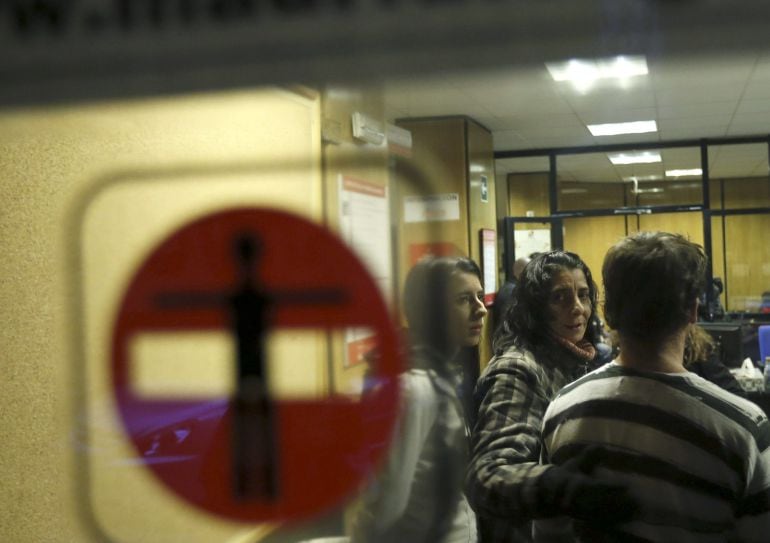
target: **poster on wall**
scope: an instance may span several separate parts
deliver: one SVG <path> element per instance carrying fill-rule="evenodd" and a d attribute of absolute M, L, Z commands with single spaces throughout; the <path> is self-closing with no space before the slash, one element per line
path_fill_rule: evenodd
<path fill-rule="evenodd" d="M 550 229 L 532 229 L 530 230 L 515 230 L 514 234 L 515 248 L 515 253 L 518 257 L 523 256 L 527 256 L 535 252 L 546 252 L 551 250 L 551 234 Z"/>
<path fill-rule="evenodd" d="M 388 191 L 387 187 L 340 174 L 338 178 L 339 196 L 339 220 L 341 237 L 362 260 L 378 285 L 385 300 L 392 300 L 393 278 Z M 375 336 L 372 330 L 365 328 L 351 328 L 346 330 L 344 337 L 345 344 L 344 363 L 345 367 L 352 367 L 365 361 L 365 355 L 375 347 Z"/>
<path fill-rule="evenodd" d="M 407 223 L 441 221 L 452 221 L 460 219 L 460 210 L 459 193 L 442 193 L 444 194 L 420 195 L 413 195 L 404 197 L 404 221 Z"/>
<path fill-rule="evenodd" d="M 497 290 L 497 238 L 496 231 L 492 229 L 480 229 L 481 264 L 483 276 L 484 296 L 484 302 L 487 307 L 493 304 Z"/>

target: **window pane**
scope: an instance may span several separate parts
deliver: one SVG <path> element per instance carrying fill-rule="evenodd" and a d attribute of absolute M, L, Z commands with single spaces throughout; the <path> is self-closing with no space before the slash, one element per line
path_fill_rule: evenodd
<path fill-rule="evenodd" d="M 624 199 L 624 185 L 616 169 L 609 160 L 605 153 L 587 153 L 589 154 L 562 155 L 557 158 L 558 209 L 562 211 L 584 209 L 610 209 L 627 205 Z"/>
<path fill-rule="evenodd" d="M 726 310 L 731 311 L 756 313 L 762 310 L 763 294 L 770 292 L 770 245 L 765 241 L 770 230 L 770 214 L 740 215 L 725 217 L 725 255 L 724 264 L 726 271 L 725 291 L 726 297 Z"/>
<path fill-rule="evenodd" d="M 709 147 L 709 173 L 712 188 L 711 197 L 711 209 L 735 209 L 761 207 L 770 207 L 770 179 L 768 175 L 768 146 L 764 143 L 758 144 L 728 145 L 715 145 Z"/>
<path fill-rule="evenodd" d="M 549 161 L 547 156 L 521 158 L 502 159 L 496 160 L 496 173 L 498 177 L 504 176 L 506 181 L 503 185 L 508 189 L 508 216 L 550 216 L 548 180 L 549 176 Z"/>

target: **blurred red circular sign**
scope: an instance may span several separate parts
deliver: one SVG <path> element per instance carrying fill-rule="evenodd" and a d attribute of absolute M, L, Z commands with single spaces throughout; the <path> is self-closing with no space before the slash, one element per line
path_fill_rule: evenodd
<path fill-rule="evenodd" d="M 265 521 L 306 518 L 332 508 L 354 492 L 375 467 L 392 433 L 397 407 L 397 376 L 401 369 L 397 334 L 376 284 L 357 257 L 339 239 L 323 227 L 287 212 L 258 208 L 237 208 L 209 215 L 183 226 L 157 246 L 134 274 L 118 309 L 111 345 L 112 382 L 121 418 L 143 464 L 181 498 L 210 512 L 236 520 Z M 377 384 L 361 400 L 339 395 L 316 399 L 270 397 L 264 350 L 265 334 L 281 329 L 343 330 L 350 327 L 371 329 L 379 348 L 371 382 Z M 201 398 L 151 397 L 137 393 L 132 384 L 132 341 L 142 334 L 193 333 L 220 331 L 231 334 L 235 343 L 236 391 L 232 398 Z M 271 365 L 292 364 L 293 360 L 271 361 Z"/>

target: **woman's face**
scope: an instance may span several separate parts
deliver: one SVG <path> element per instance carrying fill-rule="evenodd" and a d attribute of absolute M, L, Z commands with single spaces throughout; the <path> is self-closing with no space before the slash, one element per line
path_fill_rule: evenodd
<path fill-rule="evenodd" d="M 551 333 L 576 344 L 584 337 L 591 314 L 591 304 L 589 287 L 584 273 L 581 269 L 561 270 L 553 279 L 549 296 L 548 307 L 550 318 L 549 326 Z"/>
<path fill-rule="evenodd" d="M 451 275 L 449 287 L 450 301 L 448 315 L 448 332 L 454 344 L 459 347 L 468 346 L 477 346 L 480 340 L 483 326 L 484 317 L 487 313 L 483 300 L 484 294 L 480 281 L 475 274 L 458 271 Z"/>

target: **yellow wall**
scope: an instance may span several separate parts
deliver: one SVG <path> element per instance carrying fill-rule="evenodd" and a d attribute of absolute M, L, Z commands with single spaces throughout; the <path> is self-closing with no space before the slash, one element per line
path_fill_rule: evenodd
<path fill-rule="evenodd" d="M 444 118 L 404 120 L 399 121 L 399 126 L 411 131 L 413 140 L 412 161 L 426 176 L 430 186 L 426 187 L 414 183 L 402 167 L 397 189 L 399 195 L 397 203 L 399 218 L 398 241 L 400 259 L 399 272 L 399 284 L 403 283 L 406 274 L 411 266 L 411 250 L 424 244 L 440 243 L 450 246 L 452 251 L 471 258 L 481 266 L 480 241 L 480 228 L 497 229 L 496 218 L 495 185 L 492 138 L 490 132 L 472 120 L 464 117 L 448 117 Z M 455 193 L 459 195 L 459 220 L 404 223 L 403 202 L 406 196 L 425 195 L 426 188 L 430 194 Z M 480 360 L 483 365 L 490 358 L 489 329 L 487 325 L 480 349 Z M 488 202 L 481 202 L 481 176 L 487 178 Z"/>
<path fill-rule="evenodd" d="M 5 208 L 0 217 L 0 243 L 4 250 L 0 272 L 0 309 L 3 313 L 2 346 L 5 376 L 0 387 L 3 446 L 2 541 L 27 542 L 89 541 L 97 538 L 87 517 L 112 538 L 123 541 L 239 541 L 257 536 L 258 529 L 201 514 L 172 497 L 139 466 L 114 467 L 128 453 L 105 380 L 105 342 L 118 294 L 144 252 L 175 227 L 204 212 L 243 203 L 268 204 L 320 219 L 322 202 L 320 168 L 320 117 L 319 100 L 280 89 L 0 111 L 0 182 Z M 67 263 L 78 243 L 85 252 L 80 275 L 68 274 Z M 83 314 L 73 313 L 76 279 L 83 279 Z M 85 333 L 84 360 L 75 361 L 71 355 Z M 292 373 L 275 377 L 290 386 L 298 376 Z M 85 489 L 76 475 L 87 472 L 92 478 Z M 318 387 L 316 370 L 311 368 L 309 389 Z M 75 412 L 81 394 L 87 412 Z"/>
<path fill-rule="evenodd" d="M 403 120 L 398 122 L 399 126 L 412 132 L 413 149 L 411 161 L 417 164 L 426 174 L 430 186 L 426 187 L 416 184 L 413 176 L 403 175 L 399 177 L 398 190 L 400 277 L 399 284 L 403 284 L 403 279 L 411 265 L 410 248 L 415 245 L 439 242 L 452 244 L 458 252 L 467 256 L 470 246 L 468 231 L 468 188 L 467 175 L 468 168 L 464 118 L 451 118 L 447 119 Z M 459 195 L 460 220 L 419 222 L 404 222 L 404 199 L 410 196 L 426 196 L 426 189 L 431 194 L 455 193 Z"/>
<path fill-rule="evenodd" d="M 468 255 L 482 267 L 483 261 L 480 246 L 480 230 L 485 229 L 497 230 L 497 217 L 495 175 L 493 156 L 494 151 L 491 133 L 486 129 L 474 122 L 466 120 L 469 186 L 468 201 L 469 233 L 470 245 Z M 486 325 L 479 350 L 480 363 L 483 367 L 491 357 L 491 327 Z M 501 278 L 498 272 L 502 254 L 497 250 L 495 257 L 495 290 L 499 290 Z M 487 201 L 482 201 L 481 182 L 482 175 L 486 178 L 488 193 Z M 492 319 L 486 318 L 488 324 Z"/>
<path fill-rule="evenodd" d="M 601 274 L 601 269 L 605 254 L 610 247 L 626 235 L 625 217 L 594 217 L 589 219 L 576 218 L 564 220 L 564 248 L 569 251 L 577 253 L 588 266 L 599 289 L 599 300 L 603 299 L 603 292 Z"/>
<path fill-rule="evenodd" d="M 529 211 L 535 216 L 550 216 L 548 180 L 548 173 L 538 172 L 534 173 L 516 174 L 508 175 L 509 208 L 511 216 L 526 216 Z"/>
<path fill-rule="evenodd" d="M 721 298 L 727 310 L 756 312 L 763 292 L 770 291 L 770 245 L 766 241 L 770 226 L 770 215 L 752 214 L 712 218 L 712 244 L 714 260 L 714 275 L 723 278 L 726 284 L 725 292 Z M 770 207 L 770 178 L 766 177 L 759 178 L 715 180 L 711 180 L 711 208 L 716 209 L 724 208 L 729 209 L 740 209 L 760 207 Z"/>
<path fill-rule="evenodd" d="M 724 233 L 726 241 L 726 255 L 727 269 L 724 277 L 727 285 L 727 309 L 733 311 L 741 311 L 758 312 L 762 293 L 770 290 L 770 244 L 767 237 L 770 232 L 770 215 L 736 215 L 726 217 Z"/>
<path fill-rule="evenodd" d="M 766 207 L 770 206 L 770 177 L 756 177 L 758 178 L 740 179 L 728 179 L 721 183 L 720 180 L 712 180 L 711 184 L 713 188 L 711 206 L 714 209 L 721 207 L 721 189 L 724 189 L 725 208 L 743 208 Z"/>
<path fill-rule="evenodd" d="M 383 102 L 381 92 L 373 89 L 361 89 L 353 87 L 329 87 L 322 92 L 322 110 L 323 122 L 327 136 L 323 145 L 325 211 L 327 215 L 327 223 L 334 229 L 339 229 L 339 176 L 345 176 L 386 188 L 389 182 L 388 161 L 388 153 L 385 145 L 376 145 L 353 139 L 351 116 L 354 112 L 363 113 L 385 125 Z M 344 346 L 343 339 L 338 337 L 332 342 L 333 354 L 331 362 L 332 366 L 332 390 L 341 392 L 361 390 L 362 379 L 366 370 L 366 364 L 359 364 L 345 367 L 343 350 Z M 392 296 L 396 293 L 392 292 L 382 294 L 390 298 L 387 302 L 395 309 L 395 304 Z M 391 252 L 391 247 L 381 247 L 382 251 Z"/>
<path fill-rule="evenodd" d="M 2 336 L 7 378 L 1 386 L 3 435 L 4 521 L 0 530 L 0 541 L 86 541 L 104 538 L 129 541 L 254 541 L 274 527 L 234 523 L 197 511 L 169 493 L 139 464 L 120 471 L 114 465 L 136 456 L 119 421 L 110 385 L 107 362 L 113 317 L 127 283 L 150 250 L 171 233 L 198 216 L 228 207 L 253 204 L 286 209 L 338 228 L 338 179 L 341 174 L 389 187 L 395 221 L 403 211 L 404 194 L 426 194 L 426 187 L 413 184 L 414 176 L 390 177 L 387 148 L 358 142 L 351 135 L 350 114 L 358 110 L 376 119 L 383 119 L 382 97 L 370 90 L 326 89 L 321 93 L 301 88 L 262 90 L 0 111 L 0 186 L 7 209 L 0 218 L 0 238 L 4 251 L 0 297 L 5 315 Z M 439 123 L 427 138 L 415 131 L 414 161 L 430 182 L 427 193 L 456 192 L 460 195 L 460 220 L 438 225 L 412 224 L 392 231 L 401 248 L 392 256 L 402 278 L 410 243 L 447 241 L 479 262 L 479 229 L 496 227 L 494 172 L 491 133 L 464 117 Z M 360 383 L 364 367 L 344 368 L 338 339 L 287 337 L 275 346 L 298 364 L 271 368 L 272 383 L 280 392 L 316 395 L 331 391 L 345 391 Z M 228 381 L 226 369 L 189 377 L 191 383 Z M 481 175 L 487 176 L 488 202 L 481 202 Z M 332 129 L 322 146 L 322 127 Z"/>

